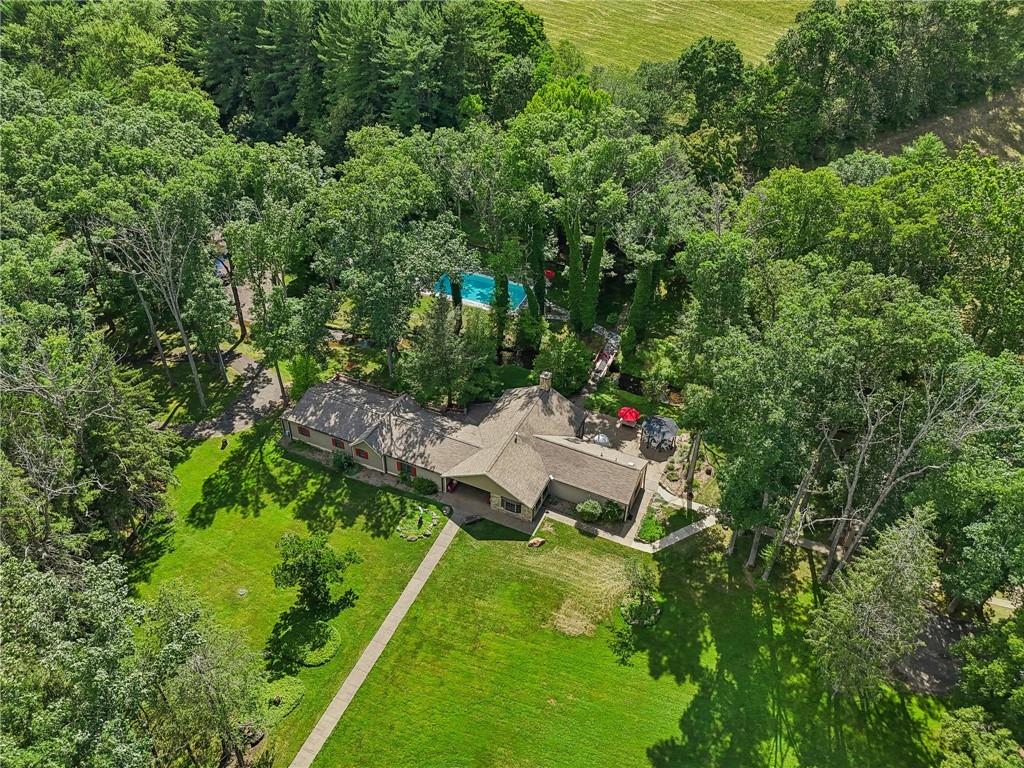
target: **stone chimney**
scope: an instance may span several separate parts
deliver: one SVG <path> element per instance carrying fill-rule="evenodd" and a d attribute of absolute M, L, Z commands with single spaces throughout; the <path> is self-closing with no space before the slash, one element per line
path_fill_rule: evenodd
<path fill-rule="evenodd" d="M 540 390 L 545 391 L 550 391 L 551 387 L 552 374 L 548 371 L 545 371 L 540 374 L 539 379 L 539 386 Z"/>

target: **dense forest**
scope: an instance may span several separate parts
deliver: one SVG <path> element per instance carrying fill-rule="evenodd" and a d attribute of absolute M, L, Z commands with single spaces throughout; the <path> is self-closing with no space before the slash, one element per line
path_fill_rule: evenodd
<path fill-rule="evenodd" d="M 549 45 L 539 17 L 505 1 L 24 2 L 2 2 L 0 229 L 0 485 L 2 496 L 0 619 L 0 747 L 10 765 L 122 766 L 237 761 L 261 723 L 265 672 L 183 587 L 145 605 L 132 593 L 132 570 L 167 520 L 165 495 L 184 441 L 155 420 L 152 386 L 140 367 L 183 365 L 203 411 L 213 382 L 227 378 L 224 351 L 243 340 L 276 375 L 283 403 L 326 375 L 330 330 L 342 313 L 352 334 L 383 355 L 382 380 L 438 406 L 462 405 L 493 394 L 504 365 L 554 371 L 556 386 L 573 395 L 586 381 L 594 325 L 622 330 L 619 367 L 657 397 L 678 396 L 694 465 L 706 449 L 724 457 L 719 476 L 722 517 L 735 530 L 774 526 L 763 575 L 767 579 L 780 550 L 808 529 L 828 529 L 829 555 L 821 579 L 837 584 L 828 623 L 843 628 L 842 602 L 884 598 L 862 585 L 884 571 L 863 566 L 904 545 L 925 560 L 918 580 L 936 576 L 943 609 L 970 618 L 993 596 L 1024 588 L 1024 167 L 924 137 L 893 158 L 855 149 L 873 136 L 1024 78 L 1024 5 L 993 0 L 927 3 L 815 0 L 760 66 L 744 62 L 733 42 L 704 38 L 671 62 L 644 64 L 634 72 L 589 68 L 572 44 Z M 1024 740 L 1020 610 L 963 643 L 962 716 L 949 729 L 991 728 L 992 741 Z M 822 628 L 815 639 L 832 659 L 836 692 L 861 692 L 876 679 L 842 655 L 842 639 Z M 479 269 L 495 277 L 495 303 L 488 314 L 464 311 L 458 276 Z M 452 277 L 452 301 L 436 300 L 409 330 L 421 298 L 444 274 Z M 527 301 L 513 312 L 508 282 L 523 284 Z"/>

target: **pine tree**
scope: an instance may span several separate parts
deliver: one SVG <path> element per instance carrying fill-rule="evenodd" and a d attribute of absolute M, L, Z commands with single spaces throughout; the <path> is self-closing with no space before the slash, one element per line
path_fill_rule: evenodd
<path fill-rule="evenodd" d="M 918 509 L 882 531 L 873 547 L 867 550 L 847 569 L 841 572 L 834 586 L 814 616 L 809 638 L 817 667 L 835 693 L 871 693 L 887 677 L 894 664 L 916 647 L 918 636 L 929 618 L 923 600 L 938 576 L 937 553 L 930 528 L 932 513 Z"/>

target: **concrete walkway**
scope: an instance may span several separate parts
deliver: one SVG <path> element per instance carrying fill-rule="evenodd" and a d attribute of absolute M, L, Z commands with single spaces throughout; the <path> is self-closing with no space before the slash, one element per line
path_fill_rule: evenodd
<path fill-rule="evenodd" d="M 712 514 L 710 514 L 705 517 L 679 529 L 670 533 L 661 539 L 657 540 L 650 545 L 652 552 L 657 552 L 680 542 L 716 524 L 718 519 Z"/>
<path fill-rule="evenodd" d="M 459 530 L 459 523 L 452 517 L 445 525 L 380 627 L 364 651 L 291 763 L 289 768 L 309 768 L 320 751 L 371 670 L 376 663 L 429 577 Z"/>
<path fill-rule="evenodd" d="M 571 526 L 584 533 L 639 551 L 652 552 L 651 545 L 626 538 L 622 536 L 616 535 L 595 526 L 588 524 L 570 516 L 550 510 L 545 510 L 542 515 L 541 522 L 545 519 L 550 519 L 563 524 Z"/>

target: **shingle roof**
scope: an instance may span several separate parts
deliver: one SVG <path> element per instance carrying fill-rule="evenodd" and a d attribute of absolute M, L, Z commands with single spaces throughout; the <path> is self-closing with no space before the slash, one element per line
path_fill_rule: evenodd
<path fill-rule="evenodd" d="M 556 391 L 535 386 L 506 390 L 477 421 L 454 419 L 423 408 L 406 396 L 389 395 L 347 380 L 339 379 L 310 388 L 296 404 L 284 414 L 284 418 L 348 441 L 363 439 L 381 453 L 453 478 L 485 475 L 515 498 L 528 506 L 535 506 L 551 477 L 587 492 L 628 505 L 646 461 L 580 440 L 574 436 L 585 419 L 585 412 Z"/>
<path fill-rule="evenodd" d="M 463 423 L 419 407 L 407 399 L 402 399 L 382 420 L 379 426 L 366 440 L 380 452 L 441 474 L 481 450 L 477 426 Z"/>
<path fill-rule="evenodd" d="M 584 411 L 556 391 L 543 389 L 535 386 L 508 390 L 496 401 L 480 423 L 479 428 L 481 440 L 488 447 L 447 472 L 450 477 L 464 477 L 484 474 L 525 505 L 534 506 L 548 483 L 548 475 L 542 458 L 535 449 L 534 435 L 541 433 L 574 435 L 585 418 Z"/>
<path fill-rule="evenodd" d="M 578 438 L 559 435 L 539 435 L 534 437 L 534 449 L 541 457 L 547 472 L 557 480 L 574 487 L 628 506 L 637 487 L 639 478 L 646 461 L 615 450 L 584 441 Z"/>
<path fill-rule="evenodd" d="M 377 426 L 388 411 L 397 401 L 399 396 L 385 393 L 344 380 L 340 379 L 310 387 L 296 403 L 283 414 L 283 418 L 324 433 L 350 441 L 358 439 Z"/>

